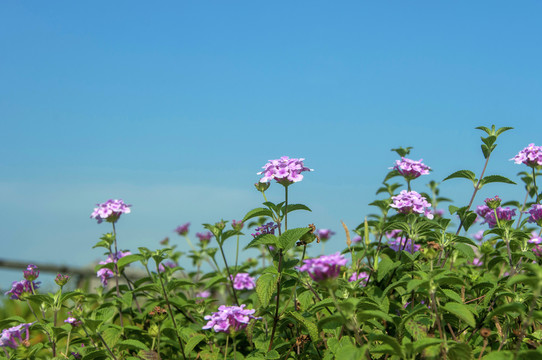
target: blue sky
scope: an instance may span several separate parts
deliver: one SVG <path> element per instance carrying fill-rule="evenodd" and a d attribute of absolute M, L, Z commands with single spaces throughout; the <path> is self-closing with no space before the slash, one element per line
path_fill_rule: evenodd
<path fill-rule="evenodd" d="M 318 227 L 334 229 L 338 234 L 325 251 L 337 251 L 343 247 L 340 219 L 355 228 L 369 212 L 377 188 L 397 156 L 389 149 L 400 146 L 414 146 L 410 157 L 423 160 L 434 172 L 414 183 L 414 190 L 425 191 L 428 180 L 440 181 L 454 170 L 469 169 L 479 173 L 482 166 L 478 125 L 512 126 L 516 129 L 502 135 L 487 172 L 513 177 L 523 168 L 508 160 L 529 143 L 541 143 L 542 94 L 540 2 L 471 1 L 361 2 L 288 1 L 265 2 L 231 1 L 184 2 L 98 1 L 87 3 L 64 1 L 3 2 L 0 13 L 0 150 L 5 158 L 0 164 L 2 258 L 75 265 L 89 264 L 102 256 L 99 250 L 90 250 L 98 236 L 111 229 L 88 219 L 95 203 L 118 197 L 133 205 L 133 213 L 122 218 L 118 226 L 120 248 L 154 247 L 179 224 L 192 221 L 192 235 L 201 230 L 200 223 L 241 218 L 247 211 L 259 205 L 261 198 L 252 185 L 265 161 L 285 155 L 306 158 L 306 165 L 317 170 L 290 189 L 291 202 L 306 203 L 314 212 L 296 215 L 290 222 L 300 226 L 313 221 Z M 444 183 L 440 190 L 460 207 L 468 201 L 472 189 L 459 179 Z M 489 185 L 478 198 L 498 194 L 505 199 L 523 199 L 522 186 Z M 282 195 L 279 186 L 272 186 L 269 197 L 278 202 Z M 0 289 L 9 286 L 14 273 L 3 274 Z"/>

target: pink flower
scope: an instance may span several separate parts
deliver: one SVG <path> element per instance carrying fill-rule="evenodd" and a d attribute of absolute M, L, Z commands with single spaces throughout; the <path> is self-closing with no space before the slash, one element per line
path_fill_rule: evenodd
<path fill-rule="evenodd" d="M 406 192 L 406 190 L 402 190 L 399 195 L 391 197 L 393 202 L 390 207 L 394 208 L 400 213 L 408 214 L 412 213 L 423 214 L 429 219 L 433 219 L 434 217 L 429 208 L 431 206 L 424 197 L 415 191 Z"/>
<path fill-rule="evenodd" d="M 128 214 L 132 211 L 130 209 L 131 205 L 126 205 L 121 199 L 117 200 L 109 199 L 105 203 L 97 204 L 98 207 L 94 209 L 90 217 L 96 219 L 98 222 L 98 224 L 104 221 L 115 223 L 120 217 L 124 213 Z"/>
<path fill-rule="evenodd" d="M 530 215 L 528 222 L 533 223 L 538 223 L 542 218 L 542 205 L 537 204 L 533 204 L 529 210 L 525 213 L 531 214 Z"/>
<path fill-rule="evenodd" d="M 307 259 L 303 260 L 304 264 L 300 267 L 299 266 L 297 270 L 307 272 L 313 280 L 318 281 L 322 281 L 338 277 L 340 270 L 341 266 L 345 266 L 347 262 L 346 258 L 338 252 L 331 255 L 323 255 L 318 258 L 312 259 Z"/>
<path fill-rule="evenodd" d="M 241 306 L 229 306 L 221 305 L 216 313 L 215 311 L 212 315 L 207 315 L 203 318 L 209 322 L 201 329 L 212 329 L 216 332 L 222 332 L 227 333 L 244 329 L 252 319 L 260 319 L 253 316 L 256 310 L 246 310 L 244 309 L 246 305 L 242 304 Z"/>
<path fill-rule="evenodd" d="M 250 290 L 254 289 L 256 285 L 255 284 L 254 278 L 253 278 L 247 273 L 237 273 L 234 279 L 232 274 L 229 278 L 233 279 L 233 284 L 234 289 L 238 290 L 242 290 L 245 289 Z"/>
<path fill-rule="evenodd" d="M 103 286 L 106 286 L 110 278 L 114 277 L 114 274 L 112 270 L 108 268 L 103 268 L 97 271 L 97 277 L 99 277 L 101 281 Z M 128 255 L 131 255 L 131 252 L 128 251 L 124 252 L 120 251 L 114 254 L 110 254 L 106 260 L 104 261 L 100 261 L 99 263 L 100 265 L 104 265 L 109 263 L 116 262 L 115 263 L 121 258 Z"/>
<path fill-rule="evenodd" d="M 318 228 L 317 233 L 321 241 L 328 241 L 331 236 L 335 235 L 335 232 L 334 232 L 329 229 L 319 229 Z"/>
<path fill-rule="evenodd" d="M 349 279 L 349 282 L 354 282 L 358 280 L 361 280 L 360 283 L 361 284 L 365 285 L 367 282 L 369 278 L 369 274 L 366 272 L 362 272 L 356 273 L 357 272 L 353 273 Z"/>
<path fill-rule="evenodd" d="M 25 342 L 29 340 L 29 327 L 35 323 L 25 323 L 6 329 L 2 330 L 0 341 L 0 347 L 9 347 L 15 349 L 18 347 L 23 340 L 22 335 L 25 330 L 26 336 Z"/>
<path fill-rule="evenodd" d="M 396 170 L 403 176 L 407 179 L 413 179 L 417 178 L 422 175 L 426 175 L 429 174 L 430 167 L 422 163 L 422 159 L 416 161 L 403 157 L 402 156 L 401 160 L 396 160 L 396 165 L 392 169 Z"/>
<path fill-rule="evenodd" d="M 520 151 L 515 157 L 509 160 L 514 160 L 517 165 L 522 163 L 527 165 L 531 167 L 538 166 L 542 165 L 542 147 L 534 145 L 532 142 L 529 146 Z"/>
<path fill-rule="evenodd" d="M 177 227 L 175 230 L 179 235 L 184 236 L 188 233 L 190 224 L 190 222 L 189 222 L 187 223 L 186 223 Z"/>
<path fill-rule="evenodd" d="M 262 184 L 274 179 L 281 184 L 287 186 L 293 183 L 301 181 L 303 178 L 302 172 L 307 171 L 314 171 L 304 166 L 303 162 L 304 158 L 290 158 L 287 156 L 282 156 L 280 159 L 270 160 L 267 164 L 263 166 L 264 171 L 257 173 L 259 175 L 263 174 L 264 176 L 259 180 Z"/>
<path fill-rule="evenodd" d="M 214 235 L 210 232 L 205 232 L 207 233 L 196 233 L 196 237 L 198 237 L 199 241 L 203 243 L 208 243 L 213 236 Z"/>
<path fill-rule="evenodd" d="M 407 240 L 407 239 L 403 237 L 398 237 L 388 242 L 389 247 L 395 251 L 399 251 L 404 250 L 412 254 L 415 252 L 420 250 L 421 246 L 417 244 L 413 246 L 411 238 Z M 406 240 L 406 245 L 405 243 Z"/>
<path fill-rule="evenodd" d="M 540 237 L 536 231 L 532 231 L 534 232 L 531 232 L 531 237 L 528 241 L 528 243 L 532 243 L 538 245 L 542 244 L 542 237 Z"/>

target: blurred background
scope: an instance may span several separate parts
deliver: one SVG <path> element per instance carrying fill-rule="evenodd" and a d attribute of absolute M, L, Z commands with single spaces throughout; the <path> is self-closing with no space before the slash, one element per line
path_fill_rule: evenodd
<path fill-rule="evenodd" d="M 429 191 L 425 184 L 432 180 L 439 182 L 455 170 L 468 169 L 480 174 L 484 161 L 480 148 L 482 132 L 473 128 L 481 125 L 514 126 L 514 130 L 501 134 L 486 173 L 513 177 L 527 168 L 508 160 L 530 143 L 542 144 L 542 84 L 540 35 L 542 2 L 532 0 L 519 3 L 502 1 L 332 2 L 311 0 L 291 2 L 205 1 L 162 2 L 126 1 L 93 1 L 3 2 L 0 6 L 0 143 L 1 259 L 82 268 L 104 259 L 103 249 L 90 249 L 102 234 L 111 231 L 110 224 L 98 224 L 89 217 L 96 204 L 117 197 L 132 205 L 132 214 L 122 216 L 117 227 L 120 249 L 137 251 L 138 245 L 156 249 L 166 236 L 181 250 L 188 250 L 185 240 L 174 233 L 176 226 L 191 221 L 190 237 L 203 230 L 201 224 L 242 218 L 251 209 L 260 205 L 262 198 L 253 185 L 260 178 L 256 174 L 267 161 L 285 155 L 305 158 L 305 165 L 316 170 L 290 188 L 290 203 L 305 203 L 313 213 L 291 213 L 289 227 L 314 224 L 319 228 L 330 228 L 337 233 L 325 246 L 326 253 L 342 250 L 346 244 L 341 219 L 352 229 L 377 208 L 368 207 L 383 179 L 398 157 L 390 148 L 413 146 L 410 158 L 423 161 L 434 171 L 412 183 L 414 191 Z M 464 179 L 453 179 L 441 184 L 441 195 L 454 199 L 454 206 L 467 205 L 473 186 Z M 524 200 L 523 185 L 489 184 L 479 194 L 474 206 L 496 193 L 504 200 Z M 0 290 L 5 291 L 13 281 L 22 279 L 22 269 L 0 269 Z M 283 200 L 282 186 L 272 183 L 267 199 L 276 202 Z M 308 255 L 319 255 L 322 249 L 314 244 Z M 235 240 L 225 244 L 233 255 Z M 247 230 L 242 245 L 252 239 Z M 258 254 L 244 251 L 242 258 Z M 190 268 L 189 259 L 179 265 Z M 42 277 L 46 287 L 52 278 Z"/>

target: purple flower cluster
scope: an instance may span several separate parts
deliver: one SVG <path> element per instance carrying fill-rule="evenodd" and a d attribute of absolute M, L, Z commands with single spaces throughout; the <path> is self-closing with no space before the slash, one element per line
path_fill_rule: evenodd
<path fill-rule="evenodd" d="M 180 235 L 183 236 L 187 235 L 189 230 L 190 222 L 189 222 L 187 223 L 186 223 L 177 227 L 174 231 Z"/>
<path fill-rule="evenodd" d="M 479 267 L 483 265 L 483 260 L 482 262 L 481 258 L 475 257 L 472 262 L 471 264 L 474 266 Z"/>
<path fill-rule="evenodd" d="M 203 233 L 196 233 L 196 237 L 198 237 L 199 241 L 203 243 L 207 243 L 210 242 L 210 241 L 213 236 L 213 235 L 210 231 Z"/>
<path fill-rule="evenodd" d="M 515 157 L 509 160 L 514 160 L 517 165 L 522 163 L 526 165 L 531 167 L 538 166 L 542 165 L 542 146 L 536 146 L 532 142 L 529 146 L 520 151 Z"/>
<path fill-rule="evenodd" d="M 495 212 L 486 205 L 477 206 L 476 213 L 481 217 L 485 219 L 483 223 L 487 223 L 490 228 L 496 227 L 497 223 L 495 216 Z M 515 210 L 508 207 L 505 208 L 499 207 L 496 208 L 497 216 L 499 220 L 511 220 L 514 215 L 515 217 Z"/>
<path fill-rule="evenodd" d="M 178 266 L 176 263 L 170 260 L 167 260 L 162 263 L 159 264 L 158 268 L 159 272 L 164 272 L 166 269 L 166 267 L 170 268 L 174 268 Z"/>
<path fill-rule="evenodd" d="M 27 267 L 27 269 L 23 271 L 23 275 L 26 280 L 31 281 L 32 281 L 38 278 L 40 273 L 38 268 L 37 266 L 33 264 L 29 264 Z"/>
<path fill-rule="evenodd" d="M 433 215 L 429 209 L 431 205 L 425 198 L 415 191 L 410 191 L 402 190 L 399 195 L 392 197 L 393 204 L 390 205 L 390 207 L 394 208 L 400 213 L 407 214 L 414 213 L 423 214 L 429 219 L 433 219 Z"/>
<path fill-rule="evenodd" d="M 417 244 L 413 244 L 412 239 L 408 239 L 403 237 L 398 237 L 388 242 L 389 247 L 395 251 L 399 251 L 404 250 L 412 254 L 415 252 L 420 250 L 421 246 Z"/>
<path fill-rule="evenodd" d="M 480 230 L 474 234 L 473 237 L 475 240 L 480 241 L 483 239 L 484 234 L 484 230 Z"/>
<path fill-rule="evenodd" d="M 266 234 L 273 234 L 275 233 L 275 229 L 278 228 L 278 225 L 272 222 L 268 222 L 270 223 L 263 224 L 262 226 L 256 228 L 255 230 L 256 232 L 252 234 L 250 234 L 254 237 Z"/>
<path fill-rule="evenodd" d="M 244 309 L 246 305 L 242 304 L 241 306 L 229 306 L 221 305 L 216 313 L 215 311 L 212 315 L 207 315 L 203 318 L 209 322 L 201 329 L 212 329 L 216 332 L 221 332 L 228 333 L 244 329 L 252 319 L 260 319 L 253 316 L 255 309 L 247 310 Z"/>
<path fill-rule="evenodd" d="M 540 245 L 536 245 L 532 250 L 535 255 L 539 257 L 542 257 L 542 246 Z"/>
<path fill-rule="evenodd" d="M 6 329 L 2 330 L 0 341 L 0 347 L 9 347 L 15 349 L 20 345 L 20 342 L 27 341 L 29 340 L 29 328 L 33 323 L 25 323 Z M 22 337 L 23 333 L 26 333 L 26 338 L 24 341 Z M 16 341 L 18 339 L 19 343 Z"/>
<path fill-rule="evenodd" d="M 396 160 L 396 165 L 392 169 L 396 170 L 404 177 L 409 180 L 417 178 L 422 175 L 426 175 L 429 174 L 430 167 L 422 163 L 422 159 L 416 161 L 403 157 L 402 156 L 401 160 Z"/>
<path fill-rule="evenodd" d="M 33 282 L 27 280 L 17 281 L 12 282 L 12 288 L 4 294 L 6 295 L 10 294 L 10 299 L 16 300 L 20 300 L 24 294 L 32 294 L 34 290 L 38 288 L 39 282 Z"/>
<path fill-rule="evenodd" d="M 526 213 L 530 214 L 530 216 L 528 220 L 528 222 L 533 223 L 539 223 L 539 222 L 542 218 L 542 205 L 536 204 L 534 204 Z"/>
<path fill-rule="evenodd" d="M 358 273 L 356 272 L 352 274 L 353 275 L 349 278 L 349 282 L 354 282 L 358 280 L 361 280 L 360 283 L 361 284 L 365 285 L 367 282 L 369 278 L 369 273 L 365 272 L 360 272 Z"/>
<path fill-rule="evenodd" d="M 236 221 L 238 220 L 232 220 L 231 225 L 233 229 L 237 231 L 241 231 L 244 225 L 243 221 L 242 220 Z"/>
<path fill-rule="evenodd" d="M 304 166 L 303 162 L 303 158 L 290 158 L 287 156 L 283 156 L 279 159 L 271 160 L 263 167 L 264 171 L 257 173 L 259 175 L 263 174 L 264 175 L 260 180 L 261 183 L 266 183 L 269 181 L 274 179 L 281 184 L 286 186 L 302 180 L 303 176 L 300 172 L 308 171 L 312 171 L 314 170 Z"/>
<path fill-rule="evenodd" d="M 103 286 L 107 286 L 108 280 L 114 276 L 114 274 L 112 270 L 107 268 L 103 268 L 97 271 L 97 276 L 98 278 L 99 276 Z M 110 254 L 106 260 L 104 261 L 100 261 L 98 264 L 103 265 L 114 262 L 116 263 L 119 259 L 123 257 L 132 254 L 129 251 L 125 252 L 120 251 L 115 254 Z"/>
<path fill-rule="evenodd" d="M 67 283 L 70 278 L 70 276 L 68 275 L 63 275 L 59 273 L 55 278 L 55 282 L 58 286 L 62 287 Z"/>
<path fill-rule="evenodd" d="M 307 272 L 314 281 L 322 281 L 335 278 L 339 276 L 341 266 L 345 266 L 347 262 L 346 258 L 338 252 L 331 255 L 323 255 L 317 258 L 313 259 L 307 259 L 303 260 L 304 264 L 300 267 L 296 268 L 300 271 Z"/>
<path fill-rule="evenodd" d="M 532 243 L 537 245 L 542 244 L 542 239 L 536 231 L 532 231 L 534 232 L 531 232 L 531 237 L 528 241 L 528 243 Z"/>
<path fill-rule="evenodd" d="M 207 298 L 211 296 L 211 292 L 207 290 L 204 290 L 199 292 L 194 296 L 201 298 Z"/>
<path fill-rule="evenodd" d="M 247 273 L 237 273 L 234 279 L 232 274 L 229 278 L 233 279 L 233 285 L 234 289 L 238 290 L 242 290 L 245 289 L 250 290 L 254 289 L 256 285 L 255 284 L 254 278 L 253 278 Z"/>
<path fill-rule="evenodd" d="M 97 204 L 98 207 L 94 209 L 90 217 L 91 218 L 97 219 L 98 224 L 104 221 L 115 223 L 123 213 L 129 214 L 131 205 L 126 204 L 120 199 L 108 199 L 105 203 Z"/>
<path fill-rule="evenodd" d="M 82 324 L 82 322 L 73 317 L 68 317 L 65 321 L 64 319 L 64 323 L 68 323 L 69 324 L 73 327 L 76 327 Z"/>
<path fill-rule="evenodd" d="M 335 235 L 335 232 L 334 232 L 329 229 L 318 229 L 317 232 L 317 234 L 321 241 L 328 241 L 331 236 Z"/>

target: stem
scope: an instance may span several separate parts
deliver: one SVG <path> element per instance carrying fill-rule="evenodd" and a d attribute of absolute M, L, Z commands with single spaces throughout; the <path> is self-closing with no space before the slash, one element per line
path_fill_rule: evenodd
<path fill-rule="evenodd" d="M 282 248 L 279 252 L 278 274 L 277 283 L 277 287 L 276 306 L 273 325 L 270 342 L 268 349 L 268 352 L 271 351 L 273 343 L 275 333 L 279 317 L 278 315 L 279 309 L 280 292 L 281 288 L 280 284 L 281 280 L 282 262 L 283 257 Z"/>
<path fill-rule="evenodd" d="M 540 203 L 539 197 L 538 190 L 536 183 L 536 175 L 534 166 L 532 167 L 533 179 L 533 183 L 535 191 L 537 202 L 537 204 L 541 204 Z"/>
<path fill-rule="evenodd" d="M 119 272 L 117 262 L 117 258 L 118 250 L 117 246 L 116 231 L 115 224 L 116 223 L 112 222 L 113 232 L 115 253 L 111 255 L 114 265 L 115 277 L 116 293 L 118 298 L 120 298 L 121 297 L 119 287 Z M 119 313 L 120 327 L 124 327 L 123 321 L 122 310 L 122 306 L 120 302 L 118 308 Z"/>
<path fill-rule="evenodd" d="M 344 314 L 341 308 L 335 295 L 334 290 L 330 287 L 329 286 L 328 291 L 331 295 L 336 308 L 339 312 L 343 319 L 345 323 L 345 327 L 346 325 L 349 330 L 353 330 L 356 340 L 360 346 L 361 344 L 362 346 L 362 341 L 360 336 L 359 333 L 359 328 L 356 323 L 355 325 L 354 323 L 353 329 L 348 326 L 350 322 L 349 321 L 348 319 Z M 355 316 L 353 319 L 354 319 L 355 322 Z"/>
<path fill-rule="evenodd" d="M 235 265 L 235 274 L 237 274 L 238 270 L 238 262 L 239 246 L 239 235 L 238 233 L 237 238 L 236 250 Z"/>
<path fill-rule="evenodd" d="M 285 222 L 285 231 L 287 231 L 288 227 L 287 219 L 288 217 L 288 186 L 285 186 L 285 208 L 284 212 L 285 212 L 284 216 Z"/>
<path fill-rule="evenodd" d="M 229 335 L 227 335 L 226 346 L 225 344 L 224 355 L 224 360 L 228 359 L 227 358 L 228 347 L 229 341 Z"/>
<path fill-rule="evenodd" d="M 524 202 L 521 208 L 520 215 L 518 218 L 518 223 L 517 221 L 516 229 L 518 229 L 521 222 L 522 216 L 523 216 L 523 212 L 525 209 L 526 204 L 529 197 L 529 192 L 527 188 L 527 192 L 525 197 Z"/>
<path fill-rule="evenodd" d="M 66 346 L 66 348 L 65 352 L 66 356 L 68 356 L 69 346 L 70 343 L 71 331 L 72 333 L 71 328 L 68 334 Z"/>
<path fill-rule="evenodd" d="M 118 360 L 117 359 L 110 348 L 105 341 L 99 332 L 96 332 L 97 336 L 99 337 L 101 341 L 104 345 L 114 360 Z"/>
<path fill-rule="evenodd" d="M 225 255 L 223 249 L 222 245 L 219 241 L 219 246 L 226 269 L 228 276 L 228 278 L 230 281 L 231 286 L 233 295 L 235 300 L 236 305 L 239 306 L 239 303 L 233 281 L 235 281 L 234 280 L 230 272 Z"/>
<path fill-rule="evenodd" d="M 409 179 L 405 179 L 407 180 L 407 184 L 408 192 L 412 191 L 411 190 L 411 180 Z"/>
<path fill-rule="evenodd" d="M 182 341 L 179 335 L 177 326 L 171 307 L 167 293 L 165 289 L 161 274 L 160 275 L 159 269 L 159 265 L 157 261 L 156 266 L 157 272 L 160 282 L 162 290 L 168 309 L 169 314 L 176 331 L 176 334 L 180 347 L 183 357 L 186 360 L 186 356 L 184 351 L 184 347 L 182 343 Z"/>
<path fill-rule="evenodd" d="M 234 354 L 234 360 L 236 360 L 236 344 L 235 337 L 236 333 L 234 332 L 233 331 L 232 339 Z"/>

